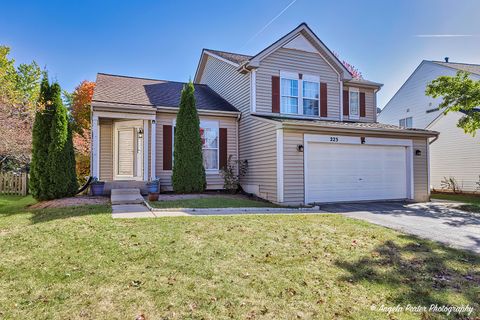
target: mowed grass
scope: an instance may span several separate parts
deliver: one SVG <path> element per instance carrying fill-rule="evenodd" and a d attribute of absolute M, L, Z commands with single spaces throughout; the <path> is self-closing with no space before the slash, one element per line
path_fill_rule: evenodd
<path fill-rule="evenodd" d="M 431 196 L 432 199 L 438 199 L 454 201 L 463 202 L 466 204 L 460 206 L 459 209 L 472 212 L 476 212 L 480 213 L 480 195 L 472 194 L 457 194 L 437 193 L 432 193 Z"/>
<path fill-rule="evenodd" d="M 388 319 L 387 313 L 372 310 L 372 305 L 392 307 L 399 305 L 470 305 L 475 311 L 469 317 L 480 316 L 480 258 L 469 253 L 447 248 L 435 243 L 421 240 L 381 227 L 335 215 L 244 216 L 222 217 L 184 217 L 145 219 L 112 220 L 108 206 L 91 206 L 63 209 L 30 210 L 24 206 L 34 202 L 29 198 L 8 197 L 0 200 L 0 319 L 133 319 L 142 314 L 148 319 Z M 391 314 L 391 319 L 444 319 L 444 314 L 420 314 L 405 312 Z"/>
<path fill-rule="evenodd" d="M 213 197 L 190 199 L 173 200 L 155 201 L 149 202 L 153 207 L 158 208 L 230 208 L 253 207 L 279 207 L 279 206 L 269 202 L 237 197 L 213 196 Z"/>

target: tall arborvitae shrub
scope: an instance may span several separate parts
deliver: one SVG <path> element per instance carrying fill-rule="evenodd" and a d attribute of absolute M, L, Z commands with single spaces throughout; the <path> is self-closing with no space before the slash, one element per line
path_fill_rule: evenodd
<path fill-rule="evenodd" d="M 72 138 L 68 117 L 67 110 L 62 102 L 60 86 L 56 83 L 50 86 L 46 75 L 42 81 L 39 102 L 39 109 L 36 114 L 33 128 L 32 147 L 32 158 L 30 176 L 30 190 L 35 199 L 41 200 L 45 200 L 74 195 L 78 188 L 75 170 L 75 162 Z"/>
<path fill-rule="evenodd" d="M 63 105 L 61 97 L 61 89 L 58 83 L 53 83 L 50 88 L 51 94 L 52 108 L 54 111 L 50 129 L 50 143 L 48 151 L 48 158 L 47 165 L 50 176 L 50 181 L 48 193 L 49 198 L 59 198 L 74 195 L 78 188 L 75 170 L 75 160 L 71 134 L 69 126 L 67 108 Z"/>
<path fill-rule="evenodd" d="M 45 75 L 42 81 L 41 86 L 38 104 L 38 108 L 35 117 L 32 134 L 32 158 L 30 168 L 30 172 L 29 189 L 33 197 L 39 200 L 44 200 L 49 198 L 48 194 L 49 183 L 50 185 L 49 177 L 50 177 L 47 165 L 48 159 L 48 150 L 50 143 L 50 130 L 52 118 L 52 112 L 50 88 L 48 81 L 47 75 Z"/>
<path fill-rule="evenodd" d="M 204 191 L 206 184 L 205 170 L 203 165 L 202 148 L 202 143 L 200 133 L 200 123 L 195 104 L 194 89 L 194 84 L 190 81 L 182 90 L 180 106 L 176 121 L 176 128 L 174 134 L 174 162 L 172 178 L 173 188 L 176 193 L 185 193 L 200 192 Z"/>

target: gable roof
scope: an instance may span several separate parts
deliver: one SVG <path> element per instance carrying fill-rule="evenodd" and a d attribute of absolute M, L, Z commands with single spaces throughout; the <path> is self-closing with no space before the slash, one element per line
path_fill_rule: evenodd
<path fill-rule="evenodd" d="M 186 83 L 144 78 L 98 73 L 92 101 L 92 106 L 96 103 L 140 106 L 163 107 L 178 107 L 180 102 L 181 92 Z M 200 110 L 237 112 L 239 111 L 208 86 L 201 84 L 194 84 L 195 90 L 196 107 Z"/>
<path fill-rule="evenodd" d="M 300 34 L 304 36 L 315 48 L 330 65 L 347 81 L 352 79 L 352 75 L 339 59 L 333 53 L 318 37 L 304 21 L 294 29 L 276 41 L 272 44 L 253 56 L 242 54 L 222 51 L 209 49 L 203 49 L 197 68 L 194 80 L 198 81 L 199 74 L 203 72 L 204 65 L 206 60 L 205 55 L 212 55 L 233 65 L 239 67 L 244 66 L 248 68 L 254 68 L 258 67 L 260 61 L 271 53 L 285 45 L 296 38 Z"/>
<path fill-rule="evenodd" d="M 206 51 L 218 56 L 231 62 L 235 63 L 239 65 L 251 59 L 253 57 L 249 55 L 235 53 L 223 51 L 208 49 L 203 49 Z"/>
<path fill-rule="evenodd" d="M 464 71 L 475 74 L 480 75 L 480 65 L 476 64 L 458 63 L 450 62 L 434 61 L 430 61 L 430 62 L 443 66 L 455 69 L 460 71 Z"/>
<path fill-rule="evenodd" d="M 267 56 L 279 48 L 283 46 L 295 38 L 299 34 L 303 34 L 316 48 L 319 52 L 323 51 L 326 55 L 324 58 L 328 63 L 336 67 L 337 71 L 341 71 L 344 79 L 348 80 L 352 78 L 351 74 L 348 70 L 343 64 L 333 53 L 318 37 L 310 28 L 304 21 L 300 25 L 254 56 L 248 61 L 247 66 L 257 67 L 260 60 Z"/>

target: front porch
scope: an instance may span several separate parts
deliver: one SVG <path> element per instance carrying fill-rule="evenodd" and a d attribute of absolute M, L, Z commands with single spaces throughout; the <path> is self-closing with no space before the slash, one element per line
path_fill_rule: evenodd
<path fill-rule="evenodd" d="M 92 175 L 105 183 L 105 194 L 109 195 L 112 189 L 137 188 L 141 190 L 142 194 L 147 194 L 146 182 L 155 179 L 156 166 L 156 111 L 151 108 L 142 108 L 133 112 L 130 108 L 127 112 L 109 111 L 96 107 L 92 114 L 92 154 L 91 169 Z"/>

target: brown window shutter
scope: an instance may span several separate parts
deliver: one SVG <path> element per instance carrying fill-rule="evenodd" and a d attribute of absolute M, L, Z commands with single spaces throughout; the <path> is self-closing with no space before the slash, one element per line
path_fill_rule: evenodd
<path fill-rule="evenodd" d="M 271 82 L 272 88 L 272 112 L 275 113 L 279 113 L 280 111 L 280 78 L 277 76 L 272 76 L 272 84 Z"/>
<path fill-rule="evenodd" d="M 221 169 L 227 166 L 227 153 L 228 149 L 227 144 L 227 128 L 220 128 L 219 135 L 219 168 Z"/>
<path fill-rule="evenodd" d="M 343 90 L 343 115 L 349 116 L 349 91 L 347 90 Z"/>
<path fill-rule="evenodd" d="M 324 82 L 320 83 L 320 116 L 323 117 L 327 117 L 328 115 L 328 108 L 327 101 L 328 103 L 327 92 L 327 83 L 322 83 Z"/>
<path fill-rule="evenodd" d="M 170 125 L 163 125 L 163 170 L 172 170 L 172 126 Z"/>
<path fill-rule="evenodd" d="M 359 96 L 360 102 L 360 117 L 365 117 L 366 115 L 366 109 L 365 98 L 365 94 L 364 92 L 360 92 L 360 98 Z"/>

